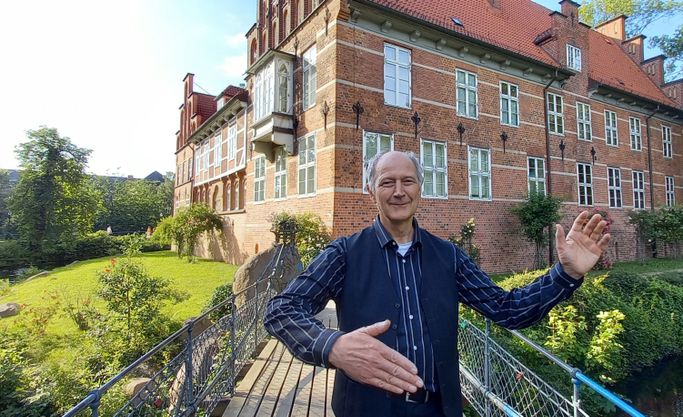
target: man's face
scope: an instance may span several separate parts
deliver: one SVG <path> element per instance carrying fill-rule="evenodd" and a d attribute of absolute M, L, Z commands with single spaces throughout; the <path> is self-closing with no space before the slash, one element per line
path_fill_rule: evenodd
<path fill-rule="evenodd" d="M 383 224 L 391 224 L 398 225 L 404 223 L 411 223 L 419 202 L 421 193 L 415 166 L 407 156 L 398 152 L 391 152 L 381 157 L 376 167 L 375 191 L 369 190 L 376 204 Z"/>

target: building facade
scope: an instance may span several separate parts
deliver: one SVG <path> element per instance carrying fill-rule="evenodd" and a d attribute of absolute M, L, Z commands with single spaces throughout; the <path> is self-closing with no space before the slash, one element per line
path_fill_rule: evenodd
<path fill-rule="evenodd" d="M 520 236 L 518 221 L 509 208 L 523 201 L 531 190 L 547 193 L 562 198 L 565 227 L 578 212 L 587 208 L 607 211 L 613 219 L 611 255 L 613 260 L 633 259 L 637 248 L 634 232 L 628 224 L 628 211 L 683 202 L 683 158 L 681 80 L 664 84 L 664 56 L 644 60 L 642 36 L 626 39 L 623 15 L 592 29 L 578 21 L 578 4 L 564 0 L 558 13 L 527 0 L 469 0 L 466 4 L 434 1 L 383 0 L 321 1 L 309 0 L 259 1 L 256 23 L 247 34 L 249 61 L 245 88 L 229 87 L 215 98 L 193 92 L 191 74 L 186 77 L 177 152 L 178 180 L 175 205 L 181 207 L 200 200 L 214 207 L 224 218 L 224 236 L 207 239 L 200 254 L 237 263 L 273 243 L 269 216 L 282 211 L 318 213 L 335 236 L 350 234 L 371 223 L 377 210 L 364 190 L 363 164 L 376 153 L 390 149 L 413 151 L 425 165 L 425 182 L 417 217 L 423 227 L 444 238 L 458 233 L 461 225 L 473 217 L 477 225 L 475 243 L 481 248 L 481 262 L 485 270 L 499 272 L 532 267 L 534 247 Z"/>

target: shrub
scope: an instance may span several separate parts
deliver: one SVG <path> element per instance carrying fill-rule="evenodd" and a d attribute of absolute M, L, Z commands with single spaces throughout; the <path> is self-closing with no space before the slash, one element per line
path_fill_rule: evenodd
<path fill-rule="evenodd" d="M 187 256 L 189 261 L 193 260 L 194 248 L 200 235 L 203 233 L 222 229 L 222 222 L 220 216 L 216 215 L 215 210 L 204 204 L 196 203 L 187 208 L 182 208 L 177 211 L 175 216 L 162 219 L 159 223 L 152 239 L 163 244 L 174 243 L 179 257 Z"/>
<path fill-rule="evenodd" d="M 203 311 L 207 311 L 223 302 L 224 301 L 232 297 L 233 293 L 232 288 L 232 283 L 226 283 L 217 287 L 214 291 L 212 296 L 210 300 L 205 307 Z M 232 303 L 228 303 L 222 307 L 217 309 L 208 316 L 214 321 L 218 320 L 222 317 L 230 314 L 232 309 Z"/>
<path fill-rule="evenodd" d="M 293 229 L 296 233 L 296 245 L 304 268 L 308 266 L 311 262 L 324 248 L 331 241 L 331 237 L 322 219 L 316 214 L 308 212 L 293 214 L 285 212 L 271 215 L 269 219 L 272 224 L 272 231 L 278 236 L 285 236 L 284 231 Z"/>
<path fill-rule="evenodd" d="M 7 241 L 0 241 L 0 270 L 13 270 L 30 264 L 28 252 L 20 245 L 18 241 L 9 240 Z"/>
<path fill-rule="evenodd" d="M 18 281 L 22 281 L 32 277 L 38 274 L 43 271 L 41 269 L 33 265 L 30 265 L 29 267 L 23 268 L 18 271 L 17 279 Z"/>
<path fill-rule="evenodd" d="M 521 225 L 523 234 L 525 238 L 535 244 L 536 254 L 536 260 L 535 264 L 536 268 L 540 268 L 546 265 L 543 259 L 542 250 L 545 245 L 548 244 L 552 229 L 554 223 L 558 222 L 561 218 L 559 211 L 561 200 L 552 196 L 534 192 L 529 195 L 526 201 L 511 209 L 511 212 L 519 218 Z"/>
<path fill-rule="evenodd" d="M 470 218 L 466 223 L 461 226 L 460 233 L 460 237 L 453 236 L 449 237 L 450 241 L 456 244 L 463 249 L 474 262 L 478 264 L 480 260 L 480 251 L 477 245 L 473 243 L 475 232 L 476 223 L 474 218 Z"/>

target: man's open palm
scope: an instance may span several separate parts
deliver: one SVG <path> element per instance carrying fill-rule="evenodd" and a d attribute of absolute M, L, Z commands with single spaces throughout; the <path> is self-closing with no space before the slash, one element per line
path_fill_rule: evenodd
<path fill-rule="evenodd" d="M 564 230 L 560 224 L 556 225 L 556 247 L 559 260 L 564 270 L 571 276 L 578 279 L 593 268 L 603 252 L 607 249 L 610 238 L 609 233 L 603 235 L 603 231 L 607 223 L 600 214 L 594 214 L 589 220 L 589 215 L 587 211 L 583 211 L 575 220 L 569 232 L 566 236 Z"/>

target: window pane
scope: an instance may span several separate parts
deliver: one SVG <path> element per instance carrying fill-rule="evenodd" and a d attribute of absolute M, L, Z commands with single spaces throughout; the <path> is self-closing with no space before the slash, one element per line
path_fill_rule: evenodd
<path fill-rule="evenodd" d="M 399 63 L 404 64 L 409 64 L 410 62 L 410 55 L 408 51 L 404 50 L 399 50 Z"/>
<path fill-rule="evenodd" d="M 487 177 L 482 177 L 482 193 L 481 197 L 484 198 L 490 198 L 489 182 Z"/>
<path fill-rule="evenodd" d="M 425 175 L 424 188 L 424 194 L 428 196 L 430 196 L 434 195 L 434 188 L 432 172 L 430 170 L 429 175 Z"/>
<path fill-rule="evenodd" d="M 437 144 L 435 149 L 436 155 L 436 166 L 440 168 L 444 168 L 445 166 L 445 149 L 443 145 Z"/>
<path fill-rule="evenodd" d="M 445 184 L 445 173 L 443 172 L 438 172 L 436 173 L 437 191 L 437 195 L 440 196 L 444 196 L 446 195 Z"/>
<path fill-rule="evenodd" d="M 480 197 L 479 192 L 479 177 L 473 175 L 469 178 L 471 178 L 471 194 L 470 192 L 471 197 L 476 198 Z"/>
<path fill-rule="evenodd" d="M 410 78 L 410 73 L 408 68 L 406 67 L 399 67 L 399 79 L 401 80 L 408 81 Z"/>
<path fill-rule="evenodd" d="M 482 151 L 480 156 L 481 160 L 480 163 L 482 172 L 487 172 L 489 171 L 488 160 L 488 152 L 486 151 Z"/>

